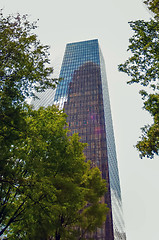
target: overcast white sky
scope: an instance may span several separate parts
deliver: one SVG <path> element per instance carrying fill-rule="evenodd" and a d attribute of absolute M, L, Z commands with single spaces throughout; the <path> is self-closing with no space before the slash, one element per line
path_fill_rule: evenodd
<path fill-rule="evenodd" d="M 29 14 L 32 20 L 39 19 L 39 24 L 38 35 L 42 43 L 47 44 L 51 46 L 51 57 L 52 63 L 55 69 L 55 75 L 59 71 L 66 43 L 71 42 L 98 38 L 105 59 L 112 111 L 119 169 L 121 184 L 124 214 L 126 228 L 127 240 L 159 240 L 159 229 L 158 225 L 159 209 L 158 202 L 159 204 L 159 159 L 152 160 L 146 159 L 139 159 L 137 151 L 133 146 L 136 142 L 140 134 L 140 128 L 151 120 L 150 116 L 142 110 L 142 102 L 136 85 L 129 86 L 125 83 L 130 79 L 124 74 L 118 72 L 117 65 L 124 62 L 129 55 L 126 51 L 128 44 L 128 40 L 132 33 L 128 23 L 128 21 L 140 19 L 148 19 L 150 16 L 143 4 L 141 0 L 83 0 L 47 0 L 43 1 L 35 0 L 0 0 L 0 8 L 4 8 L 5 14 L 12 13 Z"/>

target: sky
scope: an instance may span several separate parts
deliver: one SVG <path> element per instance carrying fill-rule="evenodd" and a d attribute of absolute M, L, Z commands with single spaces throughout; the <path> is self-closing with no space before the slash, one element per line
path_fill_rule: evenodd
<path fill-rule="evenodd" d="M 129 43 L 128 40 L 133 33 L 130 28 L 128 22 L 139 19 L 149 20 L 150 16 L 141 0 L 97 0 L 47 0 L 43 1 L 35 0 L 0 0 L 0 6 L 4 11 L 4 15 L 15 13 L 28 14 L 31 21 L 39 18 L 37 33 L 41 42 L 50 46 L 50 53 L 51 63 L 54 68 L 54 76 L 58 76 L 66 44 L 72 42 L 94 39 L 98 38 L 105 60 L 109 90 L 117 153 L 117 154 L 122 194 L 123 206 L 127 240 L 159 240 L 159 234 L 158 220 L 159 212 L 159 185 L 159 160 L 157 157 L 153 160 L 147 159 L 140 159 L 137 151 L 134 146 L 138 140 L 141 132 L 140 128 L 151 121 L 149 114 L 142 109 L 142 101 L 138 92 L 140 88 L 136 85 L 127 85 L 126 82 L 130 80 L 126 74 L 118 72 L 118 64 L 123 63 L 130 54 L 126 51 Z"/>

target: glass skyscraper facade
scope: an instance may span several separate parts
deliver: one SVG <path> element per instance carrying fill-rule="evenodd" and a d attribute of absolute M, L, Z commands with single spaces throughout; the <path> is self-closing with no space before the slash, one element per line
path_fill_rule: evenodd
<path fill-rule="evenodd" d="M 85 238 L 88 239 L 113 240 L 125 240 L 126 238 L 123 218 L 121 194 L 117 160 L 111 114 L 108 89 L 106 75 L 104 60 L 97 39 L 86 41 L 67 44 L 60 73 L 61 82 L 57 86 L 56 91 L 52 94 L 47 94 L 42 96 L 41 100 L 33 102 L 33 103 L 37 109 L 41 105 L 46 106 L 47 103 L 49 105 L 53 103 L 58 105 L 60 109 L 64 108 L 66 113 L 68 116 L 67 120 L 69 127 L 71 133 L 78 132 L 82 142 L 87 142 L 88 146 L 85 150 L 86 159 L 92 161 L 93 166 L 98 166 L 101 171 L 102 176 L 107 182 L 108 191 L 104 199 L 110 209 L 106 221 L 101 228 L 90 234 L 86 234 Z"/>
<path fill-rule="evenodd" d="M 60 73 L 61 82 L 58 86 L 55 94 L 54 103 L 58 105 L 61 109 L 64 108 L 66 113 L 68 116 L 67 122 L 72 133 L 78 132 L 82 142 L 87 142 L 88 146 L 85 150 L 85 154 L 87 159 L 92 161 L 92 164 L 100 168 L 103 178 L 107 180 L 108 191 L 105 197 L 105 200 L 110 210 L 105 223 L 101 229 L 97 229 L 93 235 L 90 235 L 93 239 L 120 240 L 125 240 L 126 238 L 123 217 L 121 196 L 120 185 L 117 162 L 114 137 L 111 114 L 108 89 L 106 77 L 105 66 L 104 60 L 97 39 L 93 40 L 67 44 Z M 88 234 L 85 239 L 90 239 Z"/>

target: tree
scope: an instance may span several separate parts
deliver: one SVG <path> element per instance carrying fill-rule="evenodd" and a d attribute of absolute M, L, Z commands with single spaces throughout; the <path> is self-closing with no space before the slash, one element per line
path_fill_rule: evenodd
<path fill-rule="evenodd" d="M 148 111 L 151 114 L 153 122 L 151 125 L 147 125 L 142 128 L 142 133 L 141 140 L 137 142 L 136 146 L 140 153 L 141 158 L 146 156 L 152 159 L 156 153 L 157 156 L 159 153 L 159 92 L 158 94 L 159 86 L 158 80 L 159 78 L 159 43 L 158 39 L 159 27 L 158 16 L 159 18 L 159 12 L 158 1 L 154 0 L 149 0 L 144 2 L 148 7 L 154 14 L 154 18 L 147 21 L 142 20 L 138 20 L 134 22 L 130 22 L 130 25 L 134 32 L 134 34 L 129 40 L 130 44 L 127 51 L 131 51 L 133 55 L 123 64 L 119 64 L 119 70 L 128 74 L 132 78 L 127 84 L 138 83 L 144 87 L 140 92 L 144 101 L 144 109 Z"/>
<path fill-rule="evenodd" d="M 143 2 L 147 5 L 148 9 L 152 12 L 150 13 L 153 13 L 156 20 L 158 20 L 159 16 L 159 4 L 158 0 L 146 0 Z"/>
<path fill-rule="evenodd" d="M 34 90 L 41 91 L 48 87 L 55 87 L 56 80 L 51 77 L 54 68 L 48 67 L 49 59 L 48 46 L 42 46 L 34 33 L 36 27 L 36 23 L 29 23 L 27 16 L 8 16 L 6 19 L 1 12 L 0 19 L 0 39 L 1 47 L 0 56 L 1 60 L 0 71 L 0 183 L 0 235 L 2 239 L 32 239 L 45 240 L 52 236 L 55 240 L 62 239 L 82 239 L 85 233 L 101 226 L 106 217 L 107 208 L 101 199 L 106 190 L 106 182 L 101 178 L 101 174 L 98 168 L 93 168 L 89 162 L 85 163 L 85 158 L 83 154 L 83 150 L 86 145 L 81 143 L 77 133 L 68 138 L 68 128 L 66 122 L 66 114 L 55 107 L 41 108 L 35 112 L 25 101 L 27 97 L 34 96 Z"/>
<path fill-rule="evenodd" d="M 1 178 L 1 231 L 0 235 L 7 235 L 7 239 L 46 239 L 50 236 L 54 236 L 57 239 L 79 239 L 86 232 L 93 231 L 96 227 L 100 227 L 105 219 L 107 210 L 106 205 L 99 202 L 106 190 L 106 185 L 105 181 L 101 179 L 101 174 L 98 168 L 91 168 L 90 162 L 85 162 L 83 151 L 85 144 L 81 143 L 77 134 L 75 134 L 71 137 L 67 136 L 68 129 L 65 127 L 66 123 L 66 115 L 54 106 L 46 109 L 41 108 L 37 111 L 30 109 L 26 119 L 27 127 L 27 131 L 24 137 L 17 140 L 11 148 L 7 158 L 7 166 L 11 167 L 11 171 L 7 170 L 7 176 L 3 175 Z"/>
<path fill-rule="evenodd" d="M 37 22 L 29 23 L 27 15 L 21 16 L 18 14 L 15 16 L 10 15 L 5 18 L 2 11 L 0 13 L 0 44 L 1 48 L 0 53 L 0 114 L 1 123 L 0 130 L 1 135 L 0 142 L 2 148 L 4 143 L 4 145 L 10 144 L 14 139 L 18 138 L 19 132 L 24 125 L 25 117 L 20 113 L 26 98 L 34 96 L 34 90 L 38 91 L 42 91 L 46 88 L 51 87 L 55 87 L 56 80 L 51 77 L 51 75 L 53 72 L 53 68 L 49 66 L 49 47 L 46 45 L 42 45 L 33 31 L 35 31 Z"/>

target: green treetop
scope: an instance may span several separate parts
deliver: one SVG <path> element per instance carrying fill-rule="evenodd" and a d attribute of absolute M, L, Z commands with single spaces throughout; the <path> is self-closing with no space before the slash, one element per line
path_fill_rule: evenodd
<path fill-rule="evenodd" d="M 132 52 L 132 56 L 123 64 L 119 64 L 119 70 L 128 74 L 131 79 L 128 83 L 130 84 L 135 83 L 139 83 L 143 88 L 140 92 L 144 101 L 144 109 L 148 111 L 151 114 L 153 122 L 151 125 L 147 125 L 142 128 L 142 135 L 136 146 L 140 153 L 140 157 L 148 157 L 153 158 L 155 154 L 158 155 L 159 153 L 159 91 L 158 93 L 159 87 L 159 43 L 158 39 L 159 29 L 159 23 L 158 19 L 159 15 L 159 10 L 158 1 L 154 0 L 145 1 L 149 9 L 154 14 L 154 18 L 150 19 L 149 21 L 139 20 L 130 23 L 131 27 L 135 34 L 129 39 L 130 44 L 127 50 Z"/>
<path fill-rule="evenodd" d="M 98 168 L 91 168 L 90 162 L 85 163 L 85 158 L 83 151 L 86 144 L 81 143 L 77 134 L 75 134 L 71 137 L 67 136 L 68 129 L 66 127 L 66 115 L 54 106 L 46 109 L 40 108 L 37 112 L 30 109 L 26 117 L 27 131 L 22 135 L 20 139 L 15 141 L 4 161 L 8 164 L 3 169 L 0 181 L 1 181 L 1 235 L 7 235 L 8 238 L 15 239 L 48 239 L 49 236 L 53 236 L 57 239 L 81 239 L 84 233 L 93 231 L 96 227 L 100 227 L 105 219 L 107 210 L 106 205 L 100 201 L 106 190 L 106 185 L 105 181 L 101 179 L 101 174 Z"/>

